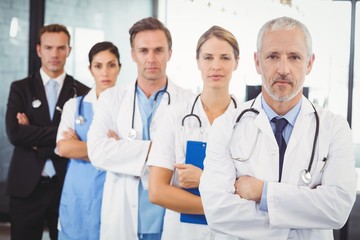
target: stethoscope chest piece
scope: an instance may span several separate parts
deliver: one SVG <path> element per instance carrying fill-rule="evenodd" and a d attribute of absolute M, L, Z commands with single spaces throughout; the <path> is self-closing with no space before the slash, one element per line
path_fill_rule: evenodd
<path fill-rule="evenodd" d="M 32 107 L 35 108 L 39 108 L 41 105 L 41 101 L 38 99 L 36 99 L 32 101 Z"/>
<path fill-rule="evenodd" d="M 132 129 L 129 130 L 127 138 L 129 139 L 127 140 L 135 140 L 137 135 L 137 134 L 136 130 L 132 128 Z"/>
<path fill-rule="evenodd" d="M 76 119 L 76 121 L 75 119 L 76 124 L 83 125 L 85 122 L 85 118 L 83 116 L 79 115 Z"/>
<path fill-rule="evenodd" d="M 310 172 L 306 169 L 303 169 L 300 174 L 301 176 L 302 181 L 306 184 L 310 184 L 311 180 L 312 180 L 312 176 Z"/>

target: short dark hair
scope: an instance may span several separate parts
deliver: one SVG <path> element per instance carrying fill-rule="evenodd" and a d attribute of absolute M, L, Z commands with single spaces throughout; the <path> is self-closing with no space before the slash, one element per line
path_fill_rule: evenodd
<path fill-rule="evenodd" d="M 143 31 L 152 30 L 160 30 L 164 32 L 166 36 L 169 48 L 170 50 L 172 47 L 172 39 L 170 31 L 166 28 L 162 22 L 157 19 L 153 17 L 149 17 L 140 20 L 133 25 L 129 30 L 131 47 L 133 48 L 133 41 L 135 38 L 136 34 Z"/>
<path fill-rule="evenodd" d="M 112 42 L 104 41 L 103 42 L 99 42 L 94 45 L 90 50 L 88 55 L 89 61 L 90 66 L 91 64 L 94 56 L 98 53 L 104 51 L 108 51 L 115 55 L 118 61 L 119 66 L 121 66 L 120 59 L 120 55 L 118 49 Z"/>
<path fill-rule="evenodd" d="M 41 27 L 39 31 L 37 44 L 41 45 L 41 37 L 44 33 L 48 32 L 55 33 L 53 32 L 57 33 L 64 32 L 68 37 L 68 43 L 70 46 L 70 35 L 67 29 L 64 25 L 58 24 L 48 24 L 50 25 L 46 25 L 42 27 Z"/>

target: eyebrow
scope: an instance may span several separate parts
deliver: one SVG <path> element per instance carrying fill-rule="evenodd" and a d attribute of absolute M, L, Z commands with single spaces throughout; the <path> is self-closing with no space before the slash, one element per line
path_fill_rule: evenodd
<path fill-rule="evenodd" d="M 224 54 L 220 54 L 220 56 L 230 56 L 233 54 L 231 53 L 222 53 Z M 204 52 L 199 54 L 206 55 L 212 55 L 212 56 L 216 54 L 212 53 L 208 53 Z"/>
<path fill-rule="evenodd" d="M 106 63 L 104 64 L 108 63 L 112 63 L 117 61 L 114 59 L 112 60 L 110 60 L 106 62 L 102 62 L 94 60 L 93 59 L 93 64 L 103 64 Z"/>
<path fill-rule="evenodd" d="M 44 47 L 60 48 L 63 48 L 67 46 L 65 45 L 55 45 L 43 44 Z"/>
<path fill-rule="evenodd" d="M 157 47 L 140 47 L 137 49 L 142 50 L 148 50 L 155 49 L 153 50 L 160 49 L 165 49 L 165 47 L 163 46 L 159 46 Z"/>

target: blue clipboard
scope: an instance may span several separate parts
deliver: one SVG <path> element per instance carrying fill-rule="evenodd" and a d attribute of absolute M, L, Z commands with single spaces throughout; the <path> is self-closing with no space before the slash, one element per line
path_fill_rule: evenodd
<path fill-rule="evenodd" d="M 203 163 L 205 156 L 206 146 L 206 142 L 192 141 L 187 141 L 187 146 L 186 150 L 185 163 L 188 164 L 192 164 L 202 169 L 204 168 Z M 207 225 L 207 221 L 206 220 L 205 215 L 199 214 L 185 214 L 181 213 L 180 216 L 180 221 L 183 222 L 197 224 L 202 224 Z M 200 196 L 200 192 L 199 192 L 198 188 L 192 188 L 190 189 L 184 189 L 198 196 Z"/>

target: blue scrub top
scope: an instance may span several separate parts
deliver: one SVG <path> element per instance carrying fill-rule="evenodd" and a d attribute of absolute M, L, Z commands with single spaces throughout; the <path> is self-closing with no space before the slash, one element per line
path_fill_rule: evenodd
<path fill-rule="evenodd" d="M 61 230 L 59 233 L 59 239 L 65 240 L 98 240 L 100 236 L 100 227 L 101 207 L 103 191 L 103 187 L 105 179 L 105 172 L 94 168 L 90 162 L 79 159 L 70 159 L 68 165 L 61 197 L 59 212 L 59 221 L 61 226 Z M 82 103 L 81 114 L 85 119 L 85 124 L 75 124 L 75 130 L 81 141 L 87 141 L 87 135 L 93 116 L 93 109 L 91 103 L 81 101 L 81 96 L 76 99 L 79 106 L 80 101 Z M 78 117 L 79 113 L 77 111 L 74 121 Z"/>

